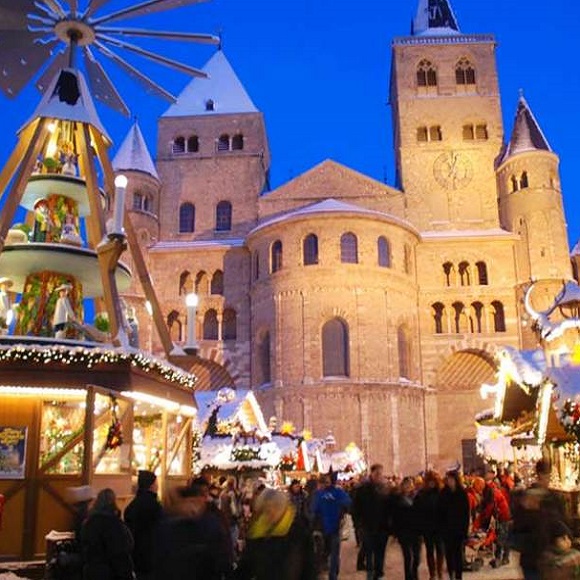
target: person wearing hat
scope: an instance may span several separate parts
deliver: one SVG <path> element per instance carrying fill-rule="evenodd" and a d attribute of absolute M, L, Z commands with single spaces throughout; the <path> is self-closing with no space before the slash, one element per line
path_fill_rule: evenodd
<path fill-rule="evenodd" d="M 128 505 L 124 513 L 124 521 L 132 533 L 134 540 L 133 559 L 137 580 L 152 580 L 155 566 L 156 548 L 156 538 L 163 511 L 157 495 L 158 486 L 156 474 L 147 470 L 139 470 L 138 475 L 138 489 L 135 497 Z"/>
<path fill-rule="evenodd" d="M 8 328 L 8 315 L 11 310 L 11 307 L 9 293 L 9 289 L 13 286 L 13 282 L 10 278 L 4 277 L 0 277 L 0 333 L 5 334 Z"/>
<path fill-rule="evenodd" d="M 53 290 L 58 293 L 58 298 L 56 302 L 52 321 L 55 338 L 60 339 L 66 338 L 66 328 L 67 322 L 76 320 L 76 316 L 68 298 L 70 290 L 72 290 L 72 284 L 64 283 Z"/>
<path fill-rule="evenodd" d="M 572 533 L 566 524 L 561 521 L 556 521 L 551 526 L 549 530 L 550 543 L 548 548 L 542 555 L 540 567 L 540 578 L 543 580 L 570 580 L 580 578 L 580 552 L 572 547 Z"/>

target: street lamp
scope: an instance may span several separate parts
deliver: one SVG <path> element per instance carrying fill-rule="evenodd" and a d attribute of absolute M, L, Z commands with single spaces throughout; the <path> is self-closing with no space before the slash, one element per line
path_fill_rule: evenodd
<path fill-rule="evenodd" d="M 185 346 L 184 344 L 184 349 L 187 354 L 196 354 L 198 347 L 195 334 L 196 311 L 199 301 L 197 294 L 193 293 L 186 294 L 185 300 L 187 309 L 187 338 Z"/>
<path fill-rule="evenodd" d="M 111 234 L 118 236 L 119 235 L 124 235 L 123 222 L 124 215 L 125 197 L 128 180 L 125 175 L 120 174 L 116 176 L 114 181 L 115 189 L 115 200 L 113 218 L 113 226 Z"/>

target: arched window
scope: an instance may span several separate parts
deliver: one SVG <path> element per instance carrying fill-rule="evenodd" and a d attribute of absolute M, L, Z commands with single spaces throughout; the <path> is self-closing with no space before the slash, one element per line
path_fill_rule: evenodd
<path fill-rule="evenodd" d="M 151 196 L 145 195 L 143 197 L 142 206 L 142 210 L 148 212 L 152 211 L 152 201 L 150 197 Z"/>
<path fill-rule="evenodd" d="M 497 332 L 506 332 L 506 326 L 504 308 L 503 304 L 499 301 L 494 301 L 491 303 L 493 311 L 494 331 Z"/>
<path fill-rule="evenodd" d="M 342 235 L 340 240 L 341 258 L 341 263 L 358 263 L 358 243 L 357 238 L 355 234 L 349 232 Z"/>
<path fill-rule="evenodd" d="M 432 305 L 434 325 L 434 332 L 437 334 L 441 334 L 445 332 L 444 326 L 446 326 L 446 315 L 445 306 L 441 302 L 437 302 Z"/>
<path fill-rule="evenodd" d="M 218 138 L 217 145 L 217 150 L 220 151 L 229 151 L 230 149 L 230 138 L 228 134 L 223 134 Z"/>
<path fill-rule="evenodd" d="M 387 238 L 383 236 L 379 237 L 377 242 L 378 260 L 378 265 L 381 267 L 385 267 L 389 268 L 391 266 L 390 247 L 389 242 Z"/>
<path fill-rule="evenodd" d="M 411 248 L 408 244 L 404 244 L 404 270 L 406 274 L 411 274 L 412 270 Z"/>
<path fill-rule="evenodd" d="M 205 103 L 205 110 L 209 112 L 215 111 L 215 104 L 214 100 L 210 99 L 207 99 Z"/>
<path fill-rule="evenodd" d="M 468 59 L 464 58 L 457 63 L 456 68 L 456 85 L 476 85 L 476 73 L 475 69 Z"/>
<path fill-rule="evenodd" d="M 406 325 L 400 325 L 397 330 L 398 361 L 399 363 L 399 376 L 402 378 L 411 379 L 411 346 L 409 332 Z"/>
<path fill-rule="evenodd" d="M 452 305 L 454 312 L 454 329 L 455 333 L 466 333 L 468 330 L 468 322 L 464 304 L 461 302 L 456 302 Z"/>
<path fill-rule="evenodd" d="M 180 205 L 179 214 L 179 233 L 190 233 L 194 232 L 195 228 L 195 206 L 190 203 L 184 203 Z"/>
<path fill-rule="evenodd" d="M 520 182 L 520 189 L 524 189 L 529 187 L 529 183 L 528 176 L 527 172 L 524 171 L 521 175 Z"/>
<path fill-rule="evenodd" d="M 483 315 L 484 307 L 482 303 L 478 301 L 471 303 L 470 321 L 469 319 L 470 329 L 469 329 L 471 333 L 478 333 L 478 334 L 483 332 Z"/>
<path fill-rule="evenodd" d="M 510 179 L 511 183 L 511 189 L 512 193 L 515 192 L 517 192 L 519 189 L 519 184 L 517 179 L 513 174 Z"/>
<path fill-rule="evenodd" d="M 237 316 L 236 311 L 230 308 L 226 308 L 223 313 L 223 317 L 222 330 L 223 340 L 236 340 L 237 336 Z"/>
<path fill-rule="evenodd" d="M 141 210 L 143 205 L 143 194 L 139 192 L 134 192 L 133 195 L 133 200 L 132 209 L 135 210 Z"/>
<path fill-rule="evenodd" d="M 452 263 L 451 262 L 447 262 L 443 264 L 443 269 L 445 281 L 445 285 L 448 287 L 452 286 L 455 282 L 454 277 L 454 268 Z"/>
<path fill-rule="evenodd" d="M 435 68 L 431 62 L 427 60 L 422 60 L 418 65 L 416 74 L 418 87 L 428 87 L 437 85 L 437 73 Z"/>
<path fill-rule="evenodd" d="M 342 376 L 349 376 L 349 346 L 348 325 L 341 319 L 335 318 L 326 322 L 322 328 L 322 351 L 323 373 L 323 377 Z"/>
<path fill-rule="evenodd" d="M 314 234 L 309 234 L 304 238 L 303 245 L 303 261 L 304 265 L 313 265 L 318 264 L 319 257 L 318 246 L 318 237 Z"/>
<path fill-rule="evenodd" d="M 200 151 L 199 150 L 199 140 L 198 136 L 194 135 L 192 135 L 188 138 L 187 143 L 187 151 L 192 153 Z"/>
<path fill-rule="evenodd" d="M 216 310 L 212 309 L 205 312 L 203 323 L 203 340 L 218 340 L 219 334 L 218 323 L 218 319 Z"/>
<path fill-rule="evenodd" d="M 460 281 L 460 286 L 470 286 L 471 282 L 470 271 L 468 262 L 463 262 L 459 263 L 458 270 Z"/>
<path fill-rule="evenodd" d="M 194 287 L 193 286 L 193 281 L 190 272 L 186 270 L 181 273 L 179 281 L 179 295 L 186 295 L 189 293 L 193 292 Z"/>
<path fill-rule="evenodd" d="M 230 231 L 232 226 L 232 204 L 228 201 L 220 201 L 216 207 L 216 231 Z"/>
<path fill-rule="evenodd" d="M 201 271 L 197 273 L 195 283 L 195 290 L 196 294 L 201 295 L 208 295 L 209 286 L 208 281 L 209 283 L 208 277 L 205 271 Z"/>
<path fill-rule="evenodd" d="M 185 142 L 185 138 L 182 136 L 180 136 L 175 138 L 172 144 L 172 153 L 175 154 L 180 154 L 185 152 L 186 143 Z"/>
<path fill-rule="evenodd" d="M 244 148 L 244 138 L 242 134 L 237 134 L 232 137 L 232 150 L 243 150 Z"/>
<path fill-rule="evenodd" d="M 272 244 L 271 249 L 271 272 L 273 273 L 277 272 L 282 269 L 283 261 L 283 250 L 282 243 L 279 239 Z"/>
<path fill-rule="evenodd" d="M 172 310 L 169 314 L 167 318 L 167 324 L 168 328 L 172 341 L 177 342 L 182 341 L 182 330 L 183 328 L 182 323 L 179 318 L 179 314 L 176 310 Z"/>
<path fill-rule="evenodd" d="M 433 142 L 434 141 L 442 141 L 442 133 L 441 126 L 437 125 L 436 125 L 429 127 L 429 140 Z"/>
<path fill-rule="evenodd" d="M 255 250 L 254 254 L 253 267 L 254 276 L 254 280 L 259 280 L 260 276 L 260 259 L 259 252 Z"/>
<path fill-rule="evenodd" d="M 258 385 L 266 384 L 271 382 L 271 343 L 270 334 L 267 330 L 259 338 L 257 344 L 257 363 L 256 367 L 258 376 L 256 381 Z"/>
<path fill-rule="evenodd" d="M 220 270 L 216 270 L 212 277 L 210 288 L 211 295 L 224 295 L 224 273 Z"/>
<path fill-rule="evenodd" d="M 478 275 L 478 284 L 481 285 L 488 285 L 488 276 L 486 263 L 482 261 L 480 261 L 476 263 L 476 264 Z"/>

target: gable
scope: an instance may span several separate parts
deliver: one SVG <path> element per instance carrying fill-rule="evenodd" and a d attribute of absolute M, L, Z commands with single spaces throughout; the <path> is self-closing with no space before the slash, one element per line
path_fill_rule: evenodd
<path fill-rule="evenodd" d="M 330 198 L 356 204 L 366 208 L 393 214 L 400 217 L 404 217 L 404 205 L 402 192 L 377 181 L 347 167 L 331 160 L 326 160 L 308 171 L 260 198 L 259 202 L 261 219 L 274 214 L 295 209 L 304 205 L 325 200 Z"/>

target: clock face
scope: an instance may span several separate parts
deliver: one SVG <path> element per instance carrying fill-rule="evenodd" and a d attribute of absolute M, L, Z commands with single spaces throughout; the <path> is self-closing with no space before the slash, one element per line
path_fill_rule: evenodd
<path fill-rule="evenodd" d="M 451 151 L 444 153 L 437 157 L 434 163 L 433 168 L 434 177 L 441 186 L 447 189 L 460 189 L 465 187 L 471 182 L 473 175 L 473 168 L 470 160 L 466 155 L 458 152 Z"/>

